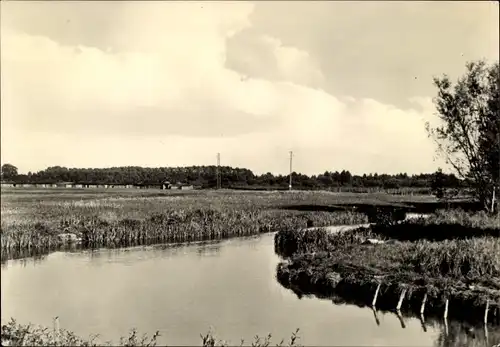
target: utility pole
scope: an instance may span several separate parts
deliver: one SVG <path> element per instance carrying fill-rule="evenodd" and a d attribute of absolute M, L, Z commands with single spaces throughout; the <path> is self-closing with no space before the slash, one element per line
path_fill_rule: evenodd
<path fill-rule="evenodd" d="M 292 188 L 292 164 L 293 152 L 291 151 L 289 152 L 290 156 L 290 167 L 289 184 L 289 189 L 291 192 Z"/>
<path fill-rule="evenodd" d="M 220 161 L 220 153 L 217 153 L 217 168 L 216 173 L 217 171 L 217 189 L 220 189 L 221 187 L 221 182 Z"/>

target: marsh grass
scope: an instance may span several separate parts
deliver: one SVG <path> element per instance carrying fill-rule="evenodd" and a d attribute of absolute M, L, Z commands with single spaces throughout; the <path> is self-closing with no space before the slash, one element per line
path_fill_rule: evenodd
<path fill-rule="evenodd" d="M 7 324 L 2 324 L 1 331 L 1 338 L 2 346 L 132 346 L 156 346 L 160 335 L 158 331 L 149 337 L 147 334 L 139 335 L 136 329 L 132 329 L 127 337 L 121 337 L 118 343 L 110 341 L 100 341 L 98 334 L 85 338 L 80 337 L 68 330 L 56 328 L 54 323 L 54 328 L 49 328 L 30 324 L 26 325 L 17 323 L 15 319 L 12 318 Z M 219 347 L 236 346 L 216 337 L 214 332 L 210 329 L 206 334 L 200 334 L 201 342 L 202 347 Z M 263 338 L 256 335 L 251 345 L 255 347 L 270 347 L 273 335 L 269 334 Z M 300 346 L 298 343 L 299 335 L 298 337 L 299 328 L 291 336 L 287 344 L 284 339 L 275 346 Z M 239 346 L 249 345 L 242 339 Z"/>
<path fill-rule="evenodd" d="M 389 271 L 396 273 L 409 271 L 435 277 L 442 276 L 468 281 L 475 279 L 491 279 L 500 278 L 500 238 L 486 237 L 466 239 L 448 240 L 437 242 L 422 240 L 415 242 L 398 242 L 374 245 L 366 245 L 362 243 L 368 238 L 378 238 L 384 240 L 382 236 L 374 233 L 368 228 L 361 228 L 355 231 L 333 234 L 321 229 L 315 230 L 278 232 L 275 236 L 275 250 L 277 254 L 286 257 L 291 257 L 295 261 L 311 254 L 315 254 L 319 257 L 321 253 L 325 254 L 329 264 L 333 262 L 361 268 L 369 268 L 375 276 Z"/>
<path fill-rule="evenodd" d="M 414 241 L 422 239 L 437 241 L 455 239 L 462 239 L 488 236 L 500 238 L 500 217 L 498 214 L 490 215 L 482 211 L 473 213 L 464 211 L 459 210 L 439 210 L 428 218 L 419 218 L 407 220 L 396 224 L 389 224 L 374 225 L 372 229 L 374 233 L 387 237 L 401 240 Z"/>
<path fill-rule="evenodd" d="M 277 281 L 286 288 L 292 289 L 297 295 L 313 294 L 319 297 L 338 297 L 349 303 L 354 303 L 362 307 L 371 306 L 375 292 L 380 282 L 380 289 L 376 305 L 378 309 L 394 311 L 402 290 L 407 290 L 403 304 L 402 311 L 418 315 L 424 294 L 428 294 L 425 315 L 443 317 L 445 299 L 449 299 L 449 317 L 462 319 L 468 321 L 477 321 L 483 318 L 486 300 L 491 300 L 491 311 L 498 310 L 495 303 L 500 302 L 500 292 L 498 288 L 498 277 L 496 283 L 488 286 L 487 279 L 456 279 L 444 276 L 433 277 L 426 274 L 401 269 L 396 262 L 389 262 L 399 260 L 393 255 L 391 259 L 385 258 L 386 263 L 385 270 L 377 266 L 381 259 L 365 256 L 366 264 L 344 261 L 337 259 L 329 253 L 322 253 L 314 255 L 310 254 L 292 258 L 290 262 L 282 262 L 277 266 Z"/>
<path fill-rule="evenodd" d="M 289 257 L 295 254 L 333 251 L 341 247 L 354 244 L 359 244 L 368 239 L 376 236 L 369 228 L 360 227 L 358 230 L 336 233 L 331 233 L 325 228 L 292 230 L 292 229 L 280 231 L 275 235 L 274 242 L 274 247 L 275 253 L 283 257 Z"/>
<path fill-rule="evenodd" d="M 176 196 L 104 196 L 100 199 L 62 200 L 50 199 L 27 202 L 14 195 L 2 202 L 2 219 L 0 233 L 2 260 L 15 258 L 17 254 L 38 253 L 57 249 L 63 245 L 58 236 L 63 233 L 70 233 L 81 239 L 82 248 L 121 247 L 147 245 L 158 243 L 179 243 L 225 239 L 230 237 L 249 236 L 261 233 L 296 229 L 305 227 L 308 221 L 316 226 L 323 226 L 341 224 L 356 224 L 366 222 L 366 217 L 362 214 L 348 211 L 332 213 L 311 211 L 305 212 L 274 209 L 273 205 L 284 199 L 278 194 L 225 194 L 219 195 L 208 192 L 203 195 L 199 193 Z"/>
<path fill-rule="evenodd" d="M 484 314 L 484 307 L 488 298 L 494 303 L 500 303 L 500 238 L 475 234 L 475 237 L 450 239 L 456 229 L 451 229 L 450 238 L 442 241 L 430 241 L 418 236 L 415 242 L 401 241 L 370 245 L 362 242 L 368 238 L 387 240 L 387 232 L 381 235 L 367 228 L 336 234 L 329 233 L 324 230 L 291 231 L 279 232 L 275 235 L 275 252 L 289 259 L 277 267 L 277 278 L 280 283 L 298 293 L 313 294 L 323 296 L 336 295 L 367 305 L 371 303 L 377 286 L 381 282 L 380 297 L 376 304 L 394 309 L 403 288 L 407 289 L 407 308 L 418 312 L 424 293 L 429 294 L 429 310 L 441 315 L 445 298 L 449 298 L 452 303 L 449 314 L 460 315 L 465 312 L 475 319 Z M 427 220 L 421 219 L 411 223 L 418 225 L 432 225 L 438 221 L 443 221 L 442 225 L 451 220 L 456 220 L 475 230 L 484 230 L 496 221 L 492 218 L 481 221 L 481 215 L 465 215 L 455 212 L 442 212 Z M 409 238 L 408 235 L 399 235 L 399 239 Z M 402 234 L 408 229 L 401 229 Z"/>

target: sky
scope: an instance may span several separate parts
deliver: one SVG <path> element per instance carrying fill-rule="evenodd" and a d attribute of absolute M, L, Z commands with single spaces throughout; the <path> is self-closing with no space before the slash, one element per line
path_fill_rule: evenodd
<path fill-rule="evenodd" d="M 438 124 L 432 99 L 436 93 L 432 77 L 447 74 L 454 80 L 464 73 L 466 61 L 481 59 L 491 62 L 499 58 L 499 5 L 496 1 L 423 2 L 411 1 L 361 2 L 241 1 L 201 2 L 67 1 L 1 1 L 1 162 L 17 165 L 20 172 L 37 171 L 49 166 L 84 167 L 140 166 L 144 167 L 214 165 L 219 151 L 222 165 L 247 168 L 257 173 L 269 172 L 285 174 L 289 171 L 289 151 L 293 151 L 293 170 L 307 175 L 346 169 L 354 173 L 411 173 L 432 172 L 446 164 L 435 153 L 436 146 L 425 132 L 425 121 Z"/>

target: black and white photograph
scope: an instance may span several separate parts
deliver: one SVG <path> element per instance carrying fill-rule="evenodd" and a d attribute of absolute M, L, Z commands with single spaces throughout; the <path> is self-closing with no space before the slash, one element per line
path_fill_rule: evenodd
<path fill-rule="evenodd" d="M 362 1 L 0 0 L 0 6 L 1 346 L 199 346 L 203 347 L 352 346 L 500 347 L 500 9 L 498 1 Z"/>

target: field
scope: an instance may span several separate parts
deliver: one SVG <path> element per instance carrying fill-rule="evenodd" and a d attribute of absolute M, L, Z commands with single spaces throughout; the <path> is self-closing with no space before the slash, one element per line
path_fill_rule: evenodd
<path fill-rule="evenodd" d="M 219 191 L 163 191 L 159 190 L 111 189 L 96 190 L 86 189 L 43 189 L 16 188 L 1 190 L 1 240 L 2 260 L 39 254 L 64 246 L 60 234 L 69 235 L 81 241 L 79 247 L 89 248 L 98 247 L 117 247 L 165 242 L 190 242 L 251 235 L 272 231 L 298 229 L 310 223 L 317 226 L 367 223 L 366 215 L 345 207 L 355 204 L 376 205 L 391 205 L 405 203 L 436 204 L 431 196 L 414 196 L 390 195 L 382 193 L 368 194 L 317 192 L 253 192 L 223 190 Z"/>

